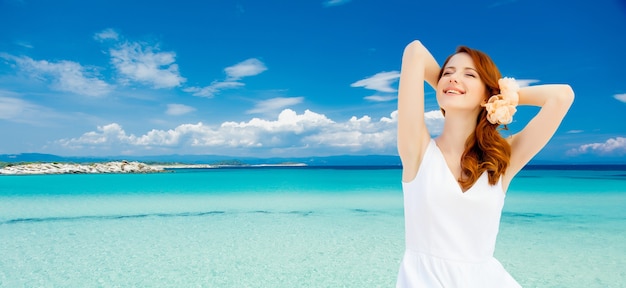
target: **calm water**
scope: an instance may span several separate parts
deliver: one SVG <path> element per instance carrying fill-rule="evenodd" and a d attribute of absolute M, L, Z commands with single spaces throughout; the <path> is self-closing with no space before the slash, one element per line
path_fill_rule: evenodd
<path fill-rule="evenodd" d="M 155 174 L 0 176 L 0 287 L 394 287 L 397 271 L 404 249 L 402 195 L 399 169 L 330 169 L 294 167 L 288 168 L 213 169 L 177 170 L 173 173 Z M 626 179 L 626 170 L 524 170 L 512 183 L 507 195 L 496 254 L 507 270 L 525 287 L 626 287 Z"/>

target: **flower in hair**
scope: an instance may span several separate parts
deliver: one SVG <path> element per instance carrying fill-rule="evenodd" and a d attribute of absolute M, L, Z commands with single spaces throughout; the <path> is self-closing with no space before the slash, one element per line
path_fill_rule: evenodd
<path fill-rule="evenodd" d="M 519 97 L 518 92 L 520 88 L 518 84 L 514 78 L 504 77 L 506 78 L 501 78 L 498 82 L 500 90 L 500 94 L 504 100 L 508 100 L 511 104 L 516 106 L 518 105 Z"/>
<path fill-rule="evenodd" d="M 488 121 L 493 124 L 501 124 L 505 125 L 511 123 L 519 100 L 519 86 L 516 81 L 512 78 L 505 77 L 498 80 L 500 90 L 500 94 L 491 96 L 486 104 L 482 104 L 488 112 L 487 117 Z"/>

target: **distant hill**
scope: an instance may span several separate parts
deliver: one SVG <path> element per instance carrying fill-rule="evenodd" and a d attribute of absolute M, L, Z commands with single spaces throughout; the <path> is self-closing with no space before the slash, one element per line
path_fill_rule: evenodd
<path fill-rule="evenodd" d="M 265 164 L 302 163 L 311 166 L 401 166 L 399 157 L 394 155 L 371 155 L 363 156 L 347 155 L 320 157 L 298 157 L 286 158 L 274 157 L 270 158 L 250 157 L 240 157 L 213 155 L 170 155 L 148 156 L 120 156 L 98 157 L 68 157 L 49 154 L 31 153 L 23 153 L 19 154 L 0 154 L 0 162 L 10 163 L 29 162 L 55 162 L 88 163 L 124 160 L 148 163 L 212 164 L 217 163 L 231 162 L 252 165 Z"/>
<path fill-rule="evenodd" d="M 19 154 L 0 154 L 0 166 L 7 163 L 34 162 L 88 163 L 104 162 L 125 160 L 130 161 L 137 161 L 152 164 L 212 164 L 235 163 L 242 165 L 277 164 L 292 163 L 301 163 L 312 166 L 401 166 L 400 157 L 395 155 L 345 155 L 318 157 L 272 157 L 268 158 L 256 157 L 241 157 L 217 155 L 167 155 L 145 156 L 119 156 L 97 157 L 75 157 L 36 153 L 23 153 Z M 586 167 L 607 166 L 604 168 L 619 167 L 626 167 L 626 163 L 619 158 L 615 159 L 609 159 L 602 162 L 592 161 L 571 163 L 565 162 L 537 161 L 532 161 L 527 165 L 525 169 L 583 169 Z"/>

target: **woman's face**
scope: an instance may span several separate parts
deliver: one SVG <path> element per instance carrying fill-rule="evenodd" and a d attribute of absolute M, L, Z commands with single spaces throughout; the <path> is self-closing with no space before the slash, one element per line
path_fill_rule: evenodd
<path fill-rule="evenodd" d="M 467 53 L 459 53 L 452 56 L 446 65 L 443 69 L 442 76 L 437 85 L 437 89 L 436 93 L 438 102 L 441 108 L 445 110 L 446 114 L 454 110 L 477 110 L 481 108 L 480 104 L 486 99 L 485 92 L 485 85 L 481 79 L 476 69 L 472 59 Z"/>

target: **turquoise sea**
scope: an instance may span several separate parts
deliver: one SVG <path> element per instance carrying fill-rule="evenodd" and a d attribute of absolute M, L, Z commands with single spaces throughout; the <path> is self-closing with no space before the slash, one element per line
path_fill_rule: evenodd
<path fill-rule="evenodd" d="M 0 287 L 394 287 L 399 264 L 404 251 L 404 229 L 400 169 L 385 167 L 267 167 L 257 168 L 180 169 L 171 173 L 145 174 L 0 176 Z M 553 167 L 523 170 L 512 183 L 507 194 L 495 256 L 524 287 L 626 287 L 626 167 L 590 167 L 577 168 Z"/>

